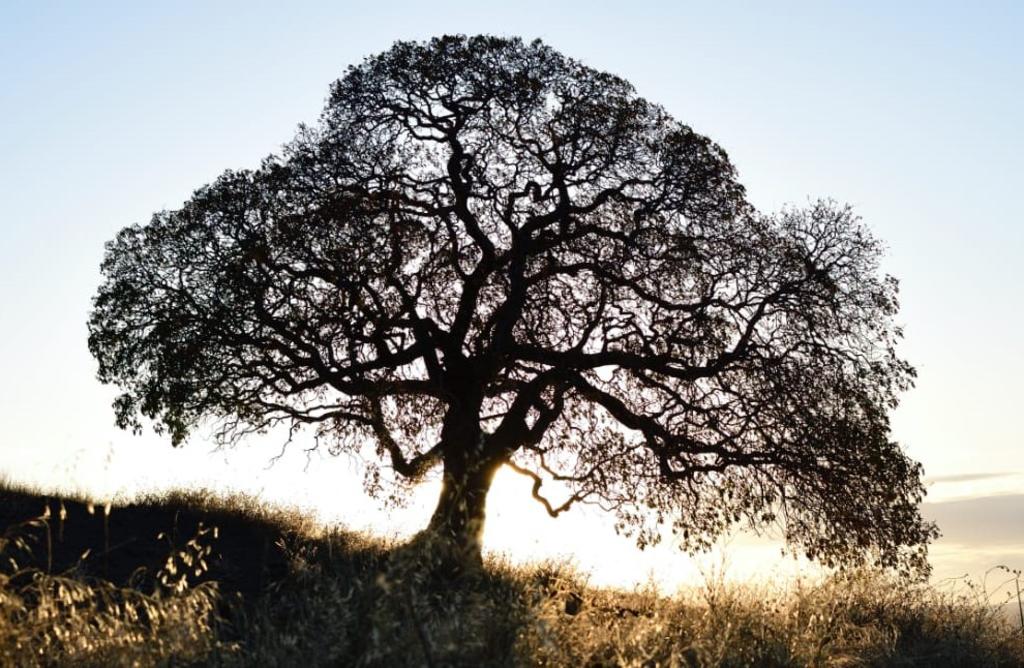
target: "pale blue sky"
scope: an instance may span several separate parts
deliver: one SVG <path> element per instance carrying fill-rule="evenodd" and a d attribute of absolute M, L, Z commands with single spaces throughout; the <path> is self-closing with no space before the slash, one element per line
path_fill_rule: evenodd
<path fill-rule="evenodd" d="M 0 2 L 0 352 L 0 471 L 62 477 L 89 469 L 84 463 L 53 467 L 52 461 L 87 462 L 131 446 L 143 459 L 172 461 L 150 438 L 136 442 L 112 428 L 108 390 L 99 388 L 85 344 L 85 322 L 105 242 L 122 226 L 147 219 L 154 210 L 178 206 L 193 190 L 227 168 L 250 167 L 291 137 L 298 122 L 315 120 L 329 85 L 349 65 L 400 40 L 456 32 L 540 37 L 563 53 L 631 80 L 641 93 L 726 148 L 755 204 L 766 210 L 824 195 L 850 202 L 891 249 L 884 266 L 903 281 L 904 354 L 920 369 L 919 382 L 894 417 L 895 433 L 932 476 L 1024 470 L 1023 382 L 1024 231 L 1020 193 L 1024 180 L 1023 3 L 730 3 L 634 2 L 398 3 L 178 3 L 162 9 L 143 3 Z M 957 483 L 969 494 L 1024 492 L 1020 476 Z"/>

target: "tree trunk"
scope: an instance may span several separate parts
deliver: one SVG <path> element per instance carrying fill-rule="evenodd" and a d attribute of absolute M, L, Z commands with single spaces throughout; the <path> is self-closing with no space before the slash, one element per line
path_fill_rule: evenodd
<path fill-rule="evenodd" d="M 442 487 L 437 506 L 423 537 L 434 558 L 441 564 L 458 571 L 479 566 L 482 562 L 481 551 L 481 542 L 485 518 L 486 498 L 496 472 L 501 464 L 501 460 L 470 462 L 468 466 L 460 466 L 458 462 L 446 461 Z"/>

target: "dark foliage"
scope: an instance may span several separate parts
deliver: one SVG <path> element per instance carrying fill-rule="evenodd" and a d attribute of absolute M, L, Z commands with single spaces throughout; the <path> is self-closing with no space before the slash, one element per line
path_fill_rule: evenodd
<path fill-rule="evenodd" d="M 177 210 L 157 213 L 149 224 L 126 228 L 109 244 L 90 325 L 90 347 L 100 364 L 100 379 L 125 389 L 115 406 L 119 425 L 140 428 L 139 415 L 155 419 L 178 444 L 202 419 L 217 419 L 219 438 L 230 440 L 278 425 L 314 427 L 318 440 L 333 451 L 358 451 L 368 442 L 397 475 L 413 480 L 440 464 L 446 483 L 430 531 L 476 555 L 486 493 L 495 470 L 505 463 L 534 480 L 534 496 L 555 516 L 579 501 L 610 508 L 642 544 L 655 539 L 658 522 L 671 522 L 685 547 L 699 550 L 736 523 L 781 524 L 789 542 L 828 564 L 858 561 L 869 552 L 883 565 L 923 565 L 923 549 L 935 530 L 918 515 L 921 470 L 890 439 L 887 413 L 912 381 L 913 369 L 896 355 L 896 282 L 878 271 L 879 245 L 848 209 L 825 202 L 767 217 L 751 209 L 723 149 L 638 96 L 627 82 L 570 60 L 541 43 L 488 37 L 444 37 L 425 43 L 403 43 L 352 68 L 334 84 L 323 117 L 255 171 L 227 172 Z M 541 490 L 551 479 L 564 484 L 569 496 L 551 501 Z"/>

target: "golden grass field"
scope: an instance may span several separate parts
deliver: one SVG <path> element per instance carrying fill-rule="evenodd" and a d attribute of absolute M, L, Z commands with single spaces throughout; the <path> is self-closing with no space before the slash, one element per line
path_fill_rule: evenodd
<path fill-rule="evenodd" d="M 713 578 L 669 597 L 652 588 L 622 591 L 589 587 L 584 575 L 556 562 L 518 568 L 498 559 L 454 581 L 431 571 L 429 555 L 334 528 L 318 527 L 293 510 L 267 508 L 248 497 L 219 498 L 208 492 L 190 492 L 109 505 L 56 497 L 7 483 L 0 499 L 0 666 L 729 666 L 1024 666 L 1024 638 L 1020 626 L 976 588 L 943 589 L 865 570 L 783 585 L 735 585 Z"/>

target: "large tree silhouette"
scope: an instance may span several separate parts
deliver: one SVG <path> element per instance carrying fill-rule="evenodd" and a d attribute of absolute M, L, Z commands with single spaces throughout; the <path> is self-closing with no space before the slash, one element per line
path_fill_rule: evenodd
<path fill-rule="evenodd" d="M 138 428 L 146 415 L 179 444 L 196 425 L 211 419 L 223 441 L 277 426 L 310 426 L 334 451 L 359 450 L 369 443 L 398 476 L 415 480 L 434 467 L 443 469 L 443 490 L 427 531 L 465 558 L 477 560 L 486 496 L 496 470 L 505 464 L 533 479 L 533 495 L 554 516 L 578 502 L 599 502 L 642 542 L 653 540 L 661 523 L 670 523 L 689 550 L 706 546 L 733 525 L 780 523 L 789 542 L 828 564 L 845 563 L 870 553 L 888 566 L 921 559 L 933 530 L 919 515 L 921 469 L 890 438 L 887 413 L 911 382 L 914 370 L 895 354 L 896 281 L 879 273 L 880 246 L 848 209 L 824 202 L 766 217 L 749 206 L 723 149 L 643 99 L 623 80 L 572 61 L 537 41 L 462 36 L 397 45 L 351 69 L 333 85 L 322 119 L 253 171 L 227 172 L 177 210 L 157 213 L 148 224 L 125 228 L 108 246 L 90 325 L 90 348 L 100 364 L 99 378 L 124 389 L 114 406 L 120 426 Z M 549 498 L 546 481 L 558 481 L 563 497 Z"/>

